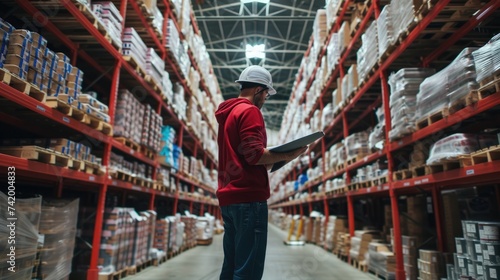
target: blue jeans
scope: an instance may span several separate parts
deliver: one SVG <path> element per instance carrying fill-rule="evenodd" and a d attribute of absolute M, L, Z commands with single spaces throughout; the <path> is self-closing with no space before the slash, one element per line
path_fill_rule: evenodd
<path fill-rule="evenodd" d="M 258 280 L 262 278 L 264 267 L 267 242 L 268 220 L 268 210 L 266 202 L 253 202 L 247 203 L 235 204 L 221 207 L 221 210 L 224 223 L 224 235 L 223 240 L 224 260 L 220 277 L 220 280 Z"/>

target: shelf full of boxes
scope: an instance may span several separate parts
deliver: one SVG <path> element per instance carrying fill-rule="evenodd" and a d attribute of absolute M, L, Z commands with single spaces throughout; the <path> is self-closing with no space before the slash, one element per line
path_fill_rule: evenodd
<path fill-rule="evenodd" d="M 82 197 L 78 211 L 77 242 L 70 245 L 82 252 L 71 267 L 72 255 L 64 265 L 65 276 L 83 274 L 88 279 L 119 277 L 139 271 L 147 265 L 157 264 L 200 242 L 207 242 L 214 227 L 214 216 L 219 217 L 215 195 L 216 177 L 215 107 L 222 99 L 216 79 L 211 71 L 211 63 L 193 17 L 190 1 L 16 1 L 1 4 L 2 10 L 14 12 L 1 14 L 1 72 L 0 95 L 2 99 L 1 128 L 12 133 L 0 137 L 0 165 L 5 169 L 15 165 L 19 191 L 26 193 L 45 193 L 43 199 L 54 196 L 60 199 L 68 197 Z M 36 269 L 43 277 L 60 268 L 43 266 Z M 139 238 L 142 249 L 132 248 Z M 44 216 L 43 207 L 35 212 Z"/>
<path fill-rule="evenodd" d="M 317 11 L 311 42 L 302 63 L 280 133 L 280 143 L 316 130 L 324 130 L 326 137 L 310 146 L 310 154 L 272 174 L 271 220 L 284 229 L 297 233 L 299 229 L 292 219 L 305 219 L 302 236 L 305 240 L 325 247 L 358 267 L 389 279 L 429 279 L 470 277 L 474 278 L 497 272 L 500 266 L 497 260 L 476 257 L 482 253 L 473 246 L 491 246 L 493 253 L 499 243 L 500 236 L 488 236 L 483 230 L 498 230 L 498 203 L 500 196 L 498 173 L 500 169 L 498 111 L 500 107 L 498 49 L 498 28 L 493 23 L 499 12 L 499 1 L 327 1 L 326 9 Z M 468 247 L 459 251 L 454 238 L 465 238 Z M 474 201 L 485 207 L 476 207 Z"/>

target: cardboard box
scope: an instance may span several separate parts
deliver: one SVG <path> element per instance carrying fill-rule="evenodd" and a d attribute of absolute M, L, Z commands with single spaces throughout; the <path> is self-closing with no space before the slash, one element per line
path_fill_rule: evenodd
<path fill-rule="evenodd" d="M 438 263 L 436 262 L 442 263 L 442 257 L 441 252 L 437 251 L 429 250 L 419 250 L 419 256 L 422 261 L 430 263 Z"/>

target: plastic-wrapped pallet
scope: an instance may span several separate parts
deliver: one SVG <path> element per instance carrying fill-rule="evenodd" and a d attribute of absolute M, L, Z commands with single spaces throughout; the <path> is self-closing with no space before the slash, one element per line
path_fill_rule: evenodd
<path fill-rule="evenodd" d="M 117 42 L 118 45 L 121 45 L 122 25 L 123 19 L 119 11 L 114 4 L 110 0 L 105 2 L 92 2 L 92 9 L 97 18 L 101 21 L 111 37 L 113 41 Z"/>
<path fill-rule="evenodd" d="M 161 85 L 163 78 L 164 71 L 165 67 L 165 61 L 161 59 L 161 58 L 152 47 L 147 49 L 146 58 L 146 68 L 145 68 L 147 75 L 149 75 L 156 85 Z"/>
<path fill-rule="evenodd" d="M 358 65 L 357 70 L 359 79 L 358 83 L 360 83 L 366 78 L 367 78 L 370 71 L 375 65 L 377 63 L 379 55 L 378 38 L 377 25 L 377 21 L 373 21 L 369 26 L 361 37 L 362 41 L 362 45 L 357 53 L 357 63 Z"/>
<path fill-rule="evenodd" d="M 391 91 L 390 102 L 392 126 L 389 135 L 391 141 L 392 141 L 415 131 L 415 123 L 416 119 L 415 115 L 416 107 L 416 95 L 418 94 L 420 85 L 425 78 L 435 73 L 434 69 L 416 68 L 404 68 L 393 74 L 391 74 L 388 81 Z"/>
<path fill-rule="evenodd" d="M 467 134 L 457 133 L 444 138 L 436 142 L 432 147 L 430 151 L 429 157 L 426 162 L 428 165 L 439 162 L 442 160 L 452 159 L 462 155 L 470 154 L 472 152 L 498 144 L 497 138 L 493 135 L 485 135 Z"/>
<path fill-rule="evenodd" d="M 351 258 L 356 260 L 360 262 L 365 260 L 368 253 L 369 243 L 375 239 L 379 239 L 379 232 L 374 231 L 355 230 L 355 236 L 351 237 L 351 244 L 349 253 Z"/>
<path fill-rule="evenodd" d="M 378 274 L 378 275 L 382 275 L 385 279 L 395 279 L 395 273 L 396 262 L 394 254 L 390 249 L 389 251 L 388 245 L 374 242 L 369 243 L 368 252 L 369 257 L 368 260 L 368 269 Z"/>
<path fill-rule="evenodd" d="M 190 26 L 191 21 L 191 17 L 190 16 L 192 11 L 191 2 L 190 0 L 182 0 L 180 17 L 179 20 L 181 31 L 184 35 L 187 35 L 189 31 L 189 28 L 192 28 L 191 24 Z"/>
<path fill-rule="evenodd" d="M 474 59 L 477 76 L 477 81 L 481 82 L 490 77 L 496 73 L 500 70 L 500 34 L 497 34 L 485 45 L 472 53 Z"/>
<path fill-rule="evenodd" d="M 415 20 L 415 15 L 417 11 L 419 11 L 421 4 L 422 6 L 422 1 L 408 0 L 400 0 L 396 1 L 391 1 L 391 13 L 393 16 L 393 25 L 395 28 L 395 38 L 399 37 L 401 33 L 406 32 L 410 24 L 412 24 Z"/>
<path fill-rule="evenodd" d="M 40 259 L 41 263 L 38 277 L 45 279 L 62 279 L 70 275 L 74 248 L 76 232 L 76 225 L 78 213 L 79 199 L 71 201 L 57 200 L 43 202 L 41 216 L 39 233 L 44 235 L 44 243 L 40 255 Z"/>
<path fill-rule="evenodd" d="M 41 210 L 41 197 L 25 199 L 16 198 L 15 205 L 16 210 L 15 215 L 17 219 L 15 222 L 15 229 L 8 226 L 12 221 L 8 220 L 14 216 L 10 216 L 7 207 L 11 205 L 12 201 L 6 194 L 0 191 L 0 221 L 4 226 L 0 227 L 0 240 L 1 244 L 6 244 L 0 250 L 0 278 L 3 280 L 27 280 L 32 279 L 32 273 L 37 252 L 37 248 L 39 240 L 38 228 L 40 220 Z M 15 250 L 11 252 L 11 244 L 9 236 L 15 235 Z"/>
<path fill-rule="evenodd" d="M 369 154 L 368 143 L 369 131 L 362 131 L 364 132 L 354 133 L 345 138 L 345 147 L 347 155 L 347 160 L 354 158 L 360 158 L 364 156 Z"/>
<path fill-rule="evenodd" d="M 122 48 L 122 53 L 125 57 L 129 57 L 135 61 L 140 68 L 144 71 L 146 71 L 146 63 L 147 59 L 146 57 L 148 50 L 147 46 L 142 40 L 142 39 L 135 29 L 131 27 L 124 28 L 122 39 L 123 39 Z"/>
<path fill-rule="evenodd" d="M 420 90 L 417 96 L 417 107 L 416 118 L 419 119 L 435 113 L 454 105 L 457 101 L 461 99 L 473 90 L 479 89 L 476 80 L 475 66 L 472 53 L 476 49 L 470 48 L 466 48 L 445 68 L 432 76 L 427 78 L 421 83 Z"/>
<path fill-rule="evenodd" d="M 389 4 L 384 6 L 377 20 L 378 44 L 379 52 L 378 50 L 379 58 L 386 52 L 387 48 L 395 43 L 397 38 L 395 32 L 393 25 L 393 13 L 391 4 Z"/>

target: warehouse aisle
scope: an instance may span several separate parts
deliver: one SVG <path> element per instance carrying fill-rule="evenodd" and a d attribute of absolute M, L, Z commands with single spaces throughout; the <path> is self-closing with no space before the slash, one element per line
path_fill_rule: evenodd
<path fill-rule="evenodd" d="M 333 256 L 317 246 L 308 244 L 304 246 L 298 246 L 292 247 L 283 245 L 283 241 L 286 236 L 286 234 L 275 226 L 270 224 L 266 265 L 263 280 L 279 280 L 283 279 L 290 280 L 335 280 L 354 279 L 358 280 L 371 279 L 377 279 L 373 276 L 359 271 Z M 157 267 L 151 267 L 136 275 L 124 279 L 129 280 L 137 280 L 141 279 L 156 280 L 172 279 L 185 280 L 214 280 L 218 279 L 221 264 L 223 259 L 222 244 L 222 235 L 218 235 L 214 237 L 214 242 L 209 246 L 198 246 L 181 254 Z"/>

